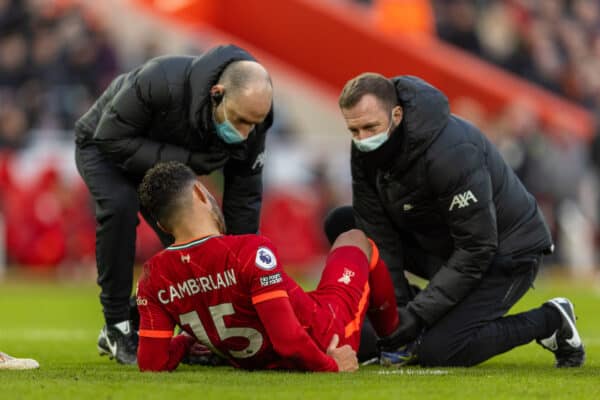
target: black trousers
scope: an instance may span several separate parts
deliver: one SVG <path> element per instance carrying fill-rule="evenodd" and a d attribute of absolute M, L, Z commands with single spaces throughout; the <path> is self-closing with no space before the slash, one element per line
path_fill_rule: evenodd
<path fill-rule="evenodd" d="M 425 366 L 473 366 L 515 347 L 529 343 L 533 340 L 550 336 L 554 330 L 558 328 L 559 320 L 551 317 L 551 310 L 542 307 L 511 316 L 504 316 L 509 310 L 527 291 L 532 285 L 538 270 L 538 262 L 526 271 L 516 274 L 507 274 L 494 269 L 484 276 L 479 286 L 442 318 L 424 332 L 417 349 L 419 364 Z"/>
<path fill-rule="evenodd" d="M 432 326 L 427 328 L 419 339 L 417 349 L 419 364 L 423 366 L 470 366 L 478 364 L 494 356 L 536 339 L 548 337 L 560 326 L 560 318 L 550 307 L 542 307 L 511 316 L 504 316 L 509 310 L 527 291 L 533 284 L 542 258 L 541 254 L 523 257 L 519 260 L 512 260 L 509 269 L 501 263 L 490 266 L 479 285 L 472 292 Z M 335 239 L 340 232 L 353 227 L 353 219 L 350 207 L 342 207 L 329 214 L 325 224 L 325 230 L 330 240 Z M 374 356 L 376 337 L 371 327 L 365 323 L 359 356 L 362 360 Z"/>
<path fill-rule="evenodd" d="M 140 210 L 137 189 L 139 181 L 128 177 L 99 151 L 94 144 L 81 145 L 77 144 L 75 158 L 78 171 L 86 184 L 94 201 L 97 225 L 96 234 L 96 259 L 98 274 L 97 282 L 101 289 L 100 299 L 107 325 L 130 319 L 129 299 L 132 291 L 136 236 L 136 228 L 139 222 L 138 211 L 159 236 L 164 246 L 172 244 L 172 237 L 162 232 L 144 210 Z"/>

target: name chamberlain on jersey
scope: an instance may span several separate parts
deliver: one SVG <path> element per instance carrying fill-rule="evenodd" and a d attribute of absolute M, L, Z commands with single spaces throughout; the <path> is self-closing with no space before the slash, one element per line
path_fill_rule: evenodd
<path fill-rule="evenodd" d="M 235 274 L 234 269 L 228 269 L 213 275 L 209 274 L 209 275 L 193 278 L 171 285 L 166 289 L 158 290 L 157 295 L 158 300 L 163 304 L 168 304 L 177 299 L 181 300 L 182 298 L 200 293 L 204 293 L 222 288 L 226 288 L 237 284 L 237 280 Z M 138 305 L 141 301 L 143 303 L 145 299 L 139 299 Z"/>

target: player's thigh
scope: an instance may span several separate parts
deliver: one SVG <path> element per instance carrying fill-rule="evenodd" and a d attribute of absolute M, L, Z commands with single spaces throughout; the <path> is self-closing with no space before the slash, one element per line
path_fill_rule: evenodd
<path fill-rule="evenodd" d="M 341 247 L 330 253 L 318 287 L 311 295 L 322 308 L 323 315 L 330 315 L 329 319 L 321 321 L 322 325 L 329 328 L 321 331 L 326 336 L 335 331 L 340 337 L 342 344 L 347 343 L 357 348 L 360 337 L 360 331 L 368 304 L 368 297 L 370 289 L 368 283 L 368 276 L 369 272 L 368 261 L 361 250 L 355 247 Z M 352 336 L 358 332 L 357 338 Z"/>
<path fill-rule="evenodd" d="M 348 302 L 349 306 L 357 305 L 363 295 L 366 284 L 368 289 L 368 285 L 369 263 L 363 251 L 357 247 L 349 246 L 337 248 L 329 254 L 318 285 L 315 293 L 322 295 L 333 295 L 340 298 L 340 300 Z"/>

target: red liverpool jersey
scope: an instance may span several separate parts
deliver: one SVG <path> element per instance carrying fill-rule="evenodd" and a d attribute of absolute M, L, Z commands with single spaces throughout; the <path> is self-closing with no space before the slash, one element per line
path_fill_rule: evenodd
<path fill-rule="evenodd" d="M 291 364 L 275 351 L 255 307 L 259 303 L 288 296 L 288 292 L 304 293 L 291 278 L 286 275 L 277 261 L 276 251 L 268 239 L 257 235 L 242 235 L 238 236 L 214 236 L 201 239 L 185 244 L 171 246 L 150 259 L 144 267 L 144 273 L 138 284 L 137 295 L 141 319 L 140 337 L 161 338 L 171 337 L 175 325 L 179 325 L 188 333 L 215 352 L 229 358 L 235 366 L 250 369 L 275 368 L 293 368 Z M 326 364 L 326 368 L 336 370 L 336 363 L 315 346 L 311 344 L 320 368 Z"/>

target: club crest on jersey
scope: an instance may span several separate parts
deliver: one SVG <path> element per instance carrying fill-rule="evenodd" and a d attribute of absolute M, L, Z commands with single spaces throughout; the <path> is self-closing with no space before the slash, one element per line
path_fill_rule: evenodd
<path fill-rule="evenodd" d="M 256 266 L 261 269 L 266 270 L 272 270 L 277 266 L 277 262 L 275 257 L 272 251 L 265 247 L 259 247 L 256 255 L 255 262 Z"/>
<path fill-rule="evenodd" d="M 355 272 L 347 268 L 344 268 L 344 270 L 343 274 L 338 280 L 338 281 L 347 285 L 351 282 L 351 278 L 355 276 Z"/>

